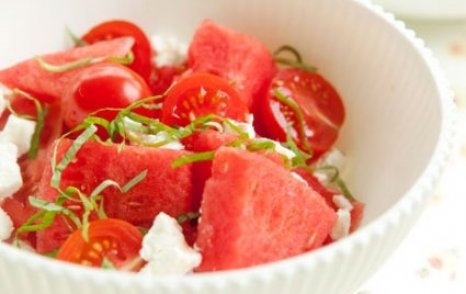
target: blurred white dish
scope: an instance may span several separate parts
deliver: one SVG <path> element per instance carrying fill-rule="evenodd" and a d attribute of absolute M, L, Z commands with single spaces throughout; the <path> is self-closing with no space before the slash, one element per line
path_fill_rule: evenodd
<path fill-rule="evenodd" d="M 318 294 L 351 293 L 376 270 L 397 246 L 415 222 L 439 177 L 450 150 L 452 99 L 444 78 L 430 53 L 411 31 L 406 30 L 401 22 L 365 1 L 332 0 L 292 1 L 270 0 L 247 1 L 209 0 L 136 1 L 124 0 L 32 1 L 0 2 L 0 39 L 9 41 L 0 43 L 0 67 L 37 54 L 61 49 L 66 45 L 64 29 L 67 25 L 79 34 L 89 27 L 109 18 L 126 18 L 141 24 L 148 33 L 167 33 L 188 41 L 195 28 L 203 18 L 210 18 L 224 25 L 255 35 L 272 50 L 283 44 L 292 44 L 332 82 L 343 96 L 346 105 L 347 119 L 337 146 L 348 155 L 348 184 L 359 198 L 367 204 L 365 223 L 361 229 L 349 237 L 322 249 L 285 260 L 248 269 L 216 273 L 197 274 L 184 277 L 156 277 L 98 270 L 63 263 L 17 249 L 5 244 L 0 244 L 0 293 L 128 294 L 151 293 L 227 294 L 240 293 L 268 294 L 273 293 L 311 293 Z"/>
<path fill-rule="evenodd" d="M 448 19 L 466 19 L 466 0 L 373 0 L 373 2 L 380 4 L 386 9 L 396 14 L 401 17 L 413 19 L 429 19 L 433 20 Z"/>

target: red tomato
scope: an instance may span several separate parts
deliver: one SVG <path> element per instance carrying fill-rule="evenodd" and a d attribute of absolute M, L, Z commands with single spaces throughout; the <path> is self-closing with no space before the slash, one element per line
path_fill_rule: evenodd
<path fill-rule="evenodd" d="M 297 141 L 301 148 L 306 149 L 307 145 L 317 154 L 321 154 L 328 150 L 337 138 L 338 132 L 344 120 L 345 114 L 344 106 L 340 97 L 332 85 L 328 82 L 320 75 L 316 73 L 311 73 L 295 68 L 287 68 L 281 70 L 277 73 L 272 81 L 268 94 L 262 100 L 256 114 L 260 119 L 257 121 L 259 125 L 258 129 L 265 131 L 265 135 L 273 139 L 282 141 L 286 141 L 286 135 L 287 127 L 291 127 L 291 135 Z M 299 123 L 298 115 L 292 108 L 277 99 L 275 91 L 278 91 L 288 98 L 293 100 L 299 107 L 303 116 L 302 124 Z"/>
<path fill-rule="evenodd" d="M 152 51 L 150 42 L 141 28 L 130 22 L 122 20 L 113 20 L 111 21 L 104 22 L 96 26 L 83 36 L 82 39 L 89 44 L 104 40 L 108 40 L 120 37 L 127 36 L 133 37 L 135 40 L 135 44 L 132 49 L 135 58 L 133 63 L 129 67 L 142 76 L 148 82 L 151 73 L 152 57 Z"/>
<path fill-rule="evenodd" d="M 117 219 L 104 219 L 91 222 L 89 228 L 89 242 L 85 241 L 82 235 L 82 230 L 80 229 L 71 234 L 59 250 L 56 258 L 65 261 L 93 267 L 101 267 L 104 258 L 107 258 L 112 264 L 118 268 L 124 267 L 132 263 L 139 255 L 139 251 L 142 245 L 142 235 L 136 227 L 124 221 Z M 137 270 L 135 267 L 130 270 Z M 138 264 L 139 268 L 142 265 Z"/>
<path fill-rule="evenodd" d="M 81 71 L 69 84 L 63 98 L 63 105 L 64 121 L 67 127 L 72 128 L 80 123 L 91 113 L 104 108 L 123 108 L 140 99 L 148 97 L 152 94 L 144 80 L 130 69 L 114 63 L 103 63 L 91 66 Z M 115 117 L 116 111 L 105 110 L 97 113 L 98 116 L 110 120 Z M 153 111 L 141 108 L 138 112 L 147 116 L 155 116 Z"/>
<path fill-rule="evenodd" d="M 171 125 L 183 126 L 188 124 L 195 118 L 210 114 L 215 114 L 241 121 L 245 121 L 248 110 L 239 93 L 232 87 L 228 81 L 220 77 L 206 73 L 194 73 L 175 84 L 167 94 L 162 111 L 162 122 Z"/>

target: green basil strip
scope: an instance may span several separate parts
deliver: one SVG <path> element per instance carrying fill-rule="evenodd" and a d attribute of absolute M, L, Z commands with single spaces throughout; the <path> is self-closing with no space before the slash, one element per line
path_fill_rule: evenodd
<path fill-rule="evenodd" d="M 172 168 L 178 168 L 191 163 L 205 161 L 209 161 L 213 159 L 215 154 L 215 151 L 209 151 L 207 152 L 197 153 L 186 155 L 181 156 L 175 160 L 171 163 Z"/>
<path fill-rule="evenodd" d="M 53 173 L 51 181 L 51 186 L 56 189 L 59 189 L 59 185 L 61 180 L 61 175 L 64 170 L 71 162 L 75 157 L 77 153 L 84 144 L 86 142 L 96 133 L 98 127 L 91 125 L 81 134 L 78 137 L 69 148 L 61 161 L 58 165 L 54 165 L 56 162 L 56 154 L 60 141 L 57 141 L 55 149 L 52 165 L 53 169 Z"/>

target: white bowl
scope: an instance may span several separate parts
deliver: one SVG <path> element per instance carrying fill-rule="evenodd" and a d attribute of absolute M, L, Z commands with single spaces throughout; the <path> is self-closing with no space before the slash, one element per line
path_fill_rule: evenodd
<path fill-rule="evenodd" d="M 0 243 L 0 293 L 80 293 L 119 293 L 123 294 L 140 293 L 255 293 L 312 293 L 316 294 L 351 293 L 376 270 L 397 246 L 412 226 L 429 196 L 449 153 L 452 109 L 452 98 L 438 67 L 419 39 L 390 15 L 363 1 L 334 0 L 292 1 L 268 0 L 247 1 L 208 0 L 134 1 L 126 0 L 74 1 L 0 1 L 0 39 L 0 68 L 30 56 L 63 48 L 65 44 L 65 25 L 80 33 L 99 22 L 111 18 L 127 18 L 140 24 L 150 33 L 174 34 L 188 41 L 198 23 L 205 18 L 211 18 L 225 25 L 257 36 L 273 49 L 282 44 L 291 44 L 302 51 L 305 57 L 333 82 L 344 97 L 347 111 L 347 120 L 338 144 L 350 157 L 350 172 L 347 176 L 348 184 L 359 198 L 367 204 L 367 213 L 363 227 L 350 237 L 319 250 L 296 257 L 248 269 L 215 273 L 198 274 L 184 277 L 153 277 L 97 270 L 61 263 Z"/>
<path fill-rule="evenodd" d="M 466 20 L 466 1 L 462 0 L 372 0 L 376 3 L 380 4 L 389 11 L 395 13 L 400 17 L 413 19 L 436 20 Z"/>

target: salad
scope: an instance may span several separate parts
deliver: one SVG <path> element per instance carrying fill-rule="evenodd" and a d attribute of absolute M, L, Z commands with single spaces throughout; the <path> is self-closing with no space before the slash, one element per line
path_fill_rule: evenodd
<path fill-rule="evenodd" d="M 343 154 L 333 147 L 345 117 L 344 105 L 335 88 L 291 46 L 284 45 L 272 53 L 256 38 L 207 20 L 201 23 L 187 47 L 175 39 L 156 36 L 150 39 L 136 24 L 122 20 L 111 20 L 99 24 L 80 37 L 68 32 L 75 46 L 67 50 L 29 59 L 0 71 L 0 241 L 56 259 L 92 267 L 157 274 L 181 274 L 244 268 L 305 253 L 345 237 L 359 227 L 365 205 L 354 198 L 340 175 Z"/>

